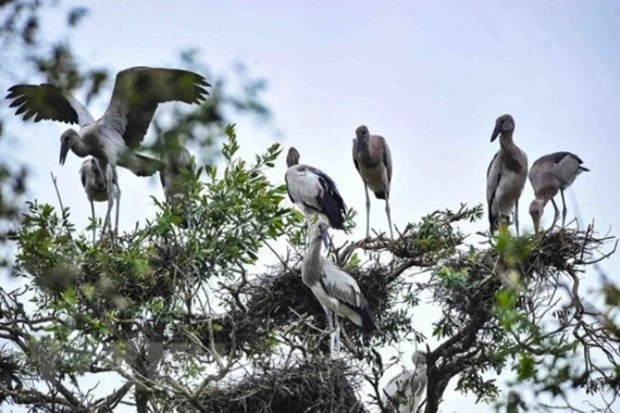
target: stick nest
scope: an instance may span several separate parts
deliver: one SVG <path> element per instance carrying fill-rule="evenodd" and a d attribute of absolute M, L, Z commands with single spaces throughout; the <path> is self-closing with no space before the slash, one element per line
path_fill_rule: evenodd
<path fill-rule="evenodd" d="M 253 282 L 239 287 L 238 292 L 244 299 L 240 300 L 235 310 L 212 321 L 224 327 L 212 332 L 217 347 L 229 349 L 233 342 L 233 333 L 236 346 L 247 351 L 256 351 L 257 343 L 268 336 L 269 330 L 286 327 L 306 316 L 312 317 L 309 323 L 316 328 L 306 328 L 306 338 L 312 343 L 318 343 L 319 350 L 326 355 L 329 350 L 329 341 L 327 335 L 321 340 L 322 334 L 317 329 L 327 332 L 328 325 L 325 313 L 318 301 L 307 286 L 303 283 L 299 269 L 289 270 L 281 266 L 273 268 L 272 273 L 262 276 Z M 357 281 L 375 316 L 375 323 L 380 323 L 389 299 L 390 285 L 386 276 L 389 270 L 384 266 L 375 265 L 366 268 L 362 271 L 347 271 Z M 357 340 L 361 344 L 361 332 L 359 327 L 346 320 L 341 320 L 341 327 L 352 340 Z M 209 346 L 210 340 L 208 331 L 200 334 L 204 345 Z M 201 328 L 206 327 L 206 321 L 199 321 Z"/>
<path fill-rule="evenodd" d="M 615 251 L 605 254 L 598 252 L 612 237 L 595 237 L 590 230 L 582 231 L 567 229 L 560 229 L 546 232 L 532 239 L 531 251 L 519 260 L 509 261 L 492 249 L 479 252 L 477 259 L 472 259 L 465 253 L 448 261 L 446 266 L 457 272 L 465 273 L 468 281 L 461 285 L 453 284 L 448 287 L 436 290 L 435 299 L 445 301 L 450 307 L 458 310 L 469 317 L 485 313 L 487 317 L 493 309 L 495 293 L 514 282 L 520 282 L 526 286 L 535 283 L 552 287 L 557 285 L 557 278 L 565 274 L 571 274 L 581 271 L 580 267 L 602 259 Z M 510 278 L 515 274 L 519 274 L 517 280 Z M 596 260 L 592 258 L 595 254 L 600 255 Z"/>
<path fill-rule="evenodd" d="M 293 367 L 263 371 L 244 378 L 237 382 L 225 387 L 219 387 L 205 393 L 200 400 L 201 407 L 208 412 L 229 413 L 290 413 L 294 412 L 321 413 L 367 413 L 362 404 L 357 398 L 356 393 L 357 383 L 352 382 L 353 375 L 344 363 L 319 357 Z"/>

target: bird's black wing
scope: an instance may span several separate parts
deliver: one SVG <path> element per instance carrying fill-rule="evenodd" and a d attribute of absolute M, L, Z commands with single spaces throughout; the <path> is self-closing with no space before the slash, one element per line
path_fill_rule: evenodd
<path fill-rule="evenodd" d="M 137 148 L 145 136 L 158 104 L 171 101 L 179 101 L 190 104 L 199 103 L 210 93 L 205 88 L 211 86 L 201 75 L 190 71 L 176 69 L 141 67 L 134 67 L 119 72 L 116 76 L 114 88 L 110 103 L 103 117 L 107 123 L 119 131 L 122 135 L 127 145 L 132 148 Z"/>
<path fill-rule="evenodd" d="M 570 152 L 557 152 L 549 155 L 553 157 L 554 163 L 558 163 L 562 161 L 564 158 L 568 156 L 572 158 L 577 161 L 580 170 L 583 171 L 590 171 L 590 169 L 580 165 L 584 164 L 583 163 L 582 159 L 575 154 Z"/>
<path fill-rule="evenodd" d="M 28 120 L 34 117 L 33 121 L 38 122 L 42 120 L 49 120 L 82 125 L 94 122 L 93 118 L 83 105 L 76 100 L 72 95 L 53 85 L 49 84 L 32 85 L 24 84 L 20 84 L 9 87 L 6 99 L 13 100 L 9 107 L 17 107 L 15 114 L 18 116 L 23 114 L 23 120 Z"/>
<path fill-rule="evenodd" d="M 583 163 L 583 161 L 576 155 L 570 152 L 562 151 L 558 151 L 560 152 L 555 152 L 544 157 L 543 158 L 551 159 L 556 164 L 560 163 L 563 159 L 569 156 L 575 159 L 579 164 Z"/>
<path fill-rule="evenodd" d="M 331 226 L 336 229 L 344 229 L 344 216 L 346 212 L 346 206 L 339 192 L 335 183 L 327 174 L 316 168 L 309 166 L 306 168 L 319 177 L 319 181 L 324 190 L 323 196 L 318 196 L 317 200 L 323 213 L 328 217 Z"/>

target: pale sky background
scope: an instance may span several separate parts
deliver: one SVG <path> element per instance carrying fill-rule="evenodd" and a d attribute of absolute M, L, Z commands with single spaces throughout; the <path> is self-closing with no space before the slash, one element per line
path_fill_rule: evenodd
<path fill-rule="evenodd" d="M 365 123 L 372 133 L 382 134 L 391 145 L 394 167 L 391 200 L 393 221 L 399 228 L 436 209 L 457 208 L 460 202 L 485 203 L 485 172 L 499 142 L 488 142 L 497 116 L 510 112 L 516 120 L 515 141 L 529 156 L 530 166 L 541 155 L 565 149 L 579 155 L 592 172 L 581 175 L 567 192 L 569 220 L 574 217 L 573 199 L 578 199 L 581 215 L 588 222 L 596 217 L 596 228 L 602 232 L 620 225 L 615 180 L 619 174 L 617 134 L 620 105 L 620 3 L 615 0 L 443 1 L 342 1 L 338 3 L 323 1 L 119 1 L 89 1 L 90 13 L 70 39 L 75 52 L 84 60 L 116 70 L 138 65 L 160 66 L 175 63 L 179 49 L 198 46 L 203 60 L 219 73 L 237 58 L 247 64 L 252 74 L 267 77 L 270 87 L 265 99 L 275 114 L 276 125 L 283 133 L 282 144 L 299 148 L 303 162 L 321 168 L 335 180 L 346 202 L 360 211 L 355 237 L 364 236 L 364 189 L 351 160 L 351 144 L 356 127 Z M 57 174 L 63 199 L 78 225 L 86 225 L 90 209 L 77 175 L 82 160 L 71 154 L 63 168 L 58 165 L 59 137 L 66 125 L 43 122 L 36 124 L 17 121 L 8 124 L 9 131 L 21 137 L 21 146 L 13 156 L 30 161 L 35 168 L 30 197 L 57 204 L 49 173 Z M 154 210 L 149 195 L 163 196 L 160 186 L 120 169 L 121 198 L 121 227 L 131 229 L 135 222 L 151 216 Z M 263 151 L 275 138 L 248 119 L 238 119 L 237 130 L 244 157 Z M 491 407 L 475 404 L 475 398 L 448 391 L 441 412 L 489 412 Z M 528 182 L 521 199 L 520 219 L 522 232 L 532 228 L 527 208 L 534 195 Z M 371 224 L 378 229 L 388 229 L 382 201 L 372 199 Z M 41 78 L 0 79 L 2 90 L 16 82 L 39 83 Z M 272 176 L 274 181 L 283 182 L 284 156 Z M 414 320 L 431 325 L 423 306 Z M 64 9 L 55 12 L 59 29 L 64 27 Z M 89 108 L 96 118 L 104 112 L 102 104 Z M 548 205 L 543 225 L 551 223 L 553 207 Z M 602 263 L 608 270 L 618 265 L 618 257 Z M 487 216 L 471 229 L 486 230 Z M 597 287 L 597 279 L 591 274 L 590 287 Z M 58 32 L 48 19 L 48 32 Z M 105 212 L 104 204 L 98 204 L 97 214 Z M 532 394 L 524 393 L 526 401 L 534 400 Z M 67 1 L 63 5 L 77 5 L 83 2 Z M 6 101 L 1 102 L 0 110 L 7 110 Z"/>

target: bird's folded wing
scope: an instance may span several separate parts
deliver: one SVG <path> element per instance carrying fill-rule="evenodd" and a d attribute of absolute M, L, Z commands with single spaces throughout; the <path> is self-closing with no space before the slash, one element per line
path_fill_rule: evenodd
<path fill-rule="evenodd" d="M 342 270 L 330 260 L 325 259 L 324 272 L 322 283 L 328 294 L 342 302 L 346 303 L 352 306 L 360 308 L 366 306 L 366 301 L 360 290 L 356 281 L 348 274 Z"/>
<path fill-rule="evenodd" d="M 319 177 L 319 181 L 326 192 L 337 201 L 337 203 L 341 205 L 343 209 L 346 209 L 346 206 L 340 194 L 334 181 L 326 174 L 322 171 L 312 166 L 307 166 L 308 170 L 314 174 Z"/>

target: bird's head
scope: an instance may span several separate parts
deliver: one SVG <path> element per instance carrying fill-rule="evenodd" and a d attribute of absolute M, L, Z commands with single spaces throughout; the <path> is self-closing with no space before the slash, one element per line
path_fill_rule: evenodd
<path fill-rule="evenodd" d="M 64 166 L 69 149 L 73 148 L 75 144 L 80 138 L 78 132 L 73 129 L 69 129 L 62 133 L 60 139 L 61 143 L 59 163 Z"/>
<path fill-rule="evenodd" d="M 544 200 L 540 199 L 534 199 L 531 203 L 529 209 L 529 213 L 531 216 L 533 221 L 535 232 L 538 232 L 540 224 L 540 220 L 543 214 L 545 204 Z"/>
<path fill-rule="evenodd" d="M 288 168 L 289 167 L 290 167 L 298 164 L 300 159 L 300 155 L 296 148 L 292 147 L 291 147 L 288 152 L 286 160 Z"/>
<path fill-rule="evenodd" d="M 513 132 L 515 128 L 515 124 L 514 120 L 511 115 L 505 114 L 497 118 L 495 128 L 491 137 L 491 142 L 493 142 L 497 137 L 500 134 Z"/>
<path fill-rule="evenodd" d="M 314 228 L 313 236 L 322 241 L 326 249 L 330 249 L 330 245 L 333 249 L 333 245 L 329 237 L 328 230 L 328 225 L 326 222 L 319 220 L 319 221 Z"/>
<path fill-rule="evenodd" d="M 356 130 L 356 137 L 360 139 L 367 138 L 368 138 L 370 134 L 368 129 L 367 126 L 363 125 L 360 125 Z"/>
<path fill-rule="evenodd" d="M 413 363 L 416 365 L 426 364 L 427 362 L 427 353 L 423 351 L 417 351 L 413 352 L 412 359 Z"/>

